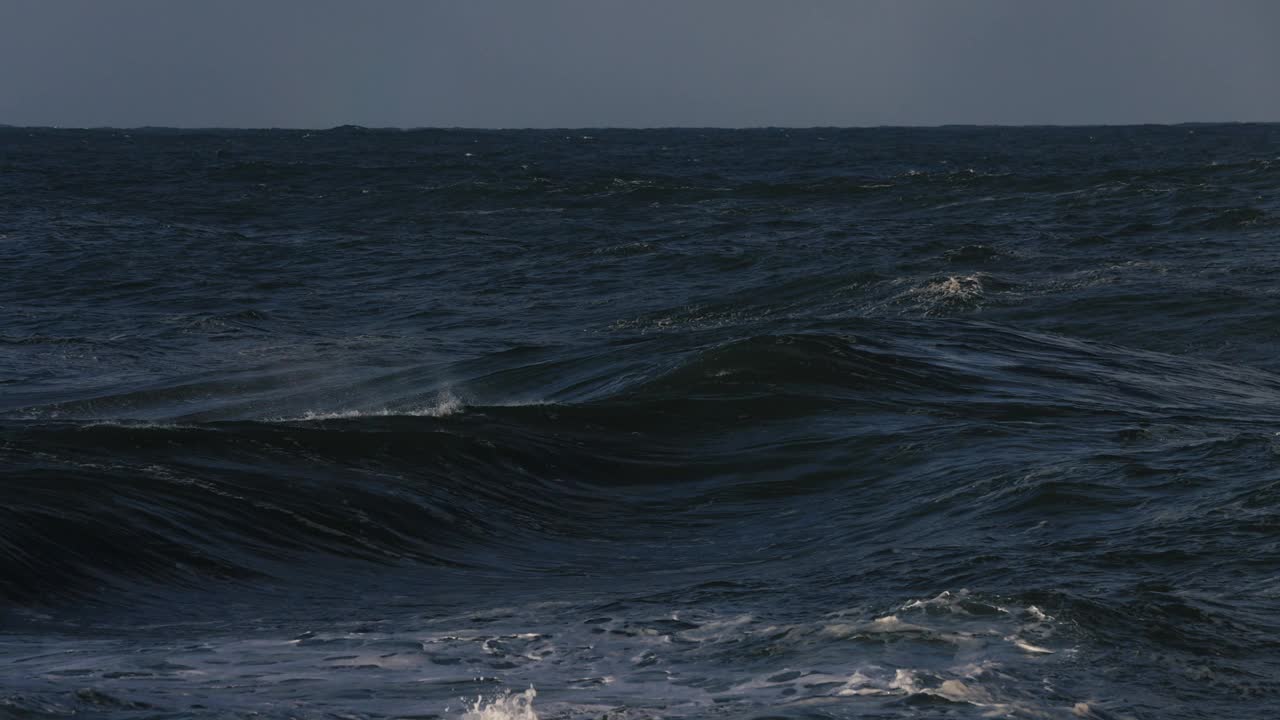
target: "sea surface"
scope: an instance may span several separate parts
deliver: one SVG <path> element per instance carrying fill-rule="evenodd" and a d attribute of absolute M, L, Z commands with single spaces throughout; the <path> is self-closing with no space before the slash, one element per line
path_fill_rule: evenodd
<path fill-rule="evenodd" d="M 227 131 L 0 129 L 0 717 L 39 720 L 313 719 L 1092 718 L 1096 720 L 1269 719 L 1280 710 L 1280 124 L 1050 128 L 466 131 L 430 130 Z"/>

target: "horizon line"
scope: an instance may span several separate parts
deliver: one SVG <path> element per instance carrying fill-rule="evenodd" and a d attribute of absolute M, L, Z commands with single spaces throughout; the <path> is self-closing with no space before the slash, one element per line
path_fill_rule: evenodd
<path fill-rule="evenodd" d="M 124 131 L 275 131 L 328 132 L 339 130 L 410 132 L 419 131 L 470 131 L 493 132 L 530 131 L 639 131 L 694 130 L 738 131 L 755 130 L 851 130 L 968 128 L 983 129 L 1173 127 L 1227 125 L 1280 125 L 1280 120 L 1227 120 L 1221 121 L 1136 122 L 1108 123 L 947 123 L 925 124 L 827 125 L 663 125 L 641 126 L 607 125 L 560 126 L 469 126 L 465 125 L 379 126 L 345 123 L 328 127 L 309 126 L 162 125 L 20 125 L 0 123 L 0 130 L 101 130 Z"/>

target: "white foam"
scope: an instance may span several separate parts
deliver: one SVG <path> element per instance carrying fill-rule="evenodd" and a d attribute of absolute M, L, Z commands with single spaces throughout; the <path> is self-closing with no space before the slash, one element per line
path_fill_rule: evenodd
<path fill-rule="evenodd" d="M 1036 621 L 1045 622 L 1052 621 L 1054 618 L 1044 613 L 1041 609 L 1034 605 L 1032 605 L 1027 607 L 1027 611 Z"/>
<path fill-rule="evenodd" d="M 464 402 L 447 389 L 440 392 L 431 404 L 415 408 L 382 408 L 371 410 L 307 411 L 300 416 L 279 418 L 278 421 L 286 422 L 352 419 L 367 417 L 446 417 L 463 411 L 466 406 Z"/>
<path fill-rule="evenodd" d="M 879 633 L 912 632 L 919 632 L 928 630 L 925 627 L 910 623 L 904 622 L 895 615 L 890 615 L 877 618 L 867 625 L 866 629 Z"/>
<path fill-rule="evenodd" d="M 923 608 L 944 608 L 954 612 L 959 608 L 958 601 L 965 599 L 969 596 L 969 590 L 962 589 L 957 592 L 943 591 L 933 598 L 912 600 L 901 606 L 903 610 L 909 610 Z"/>
<path fill-rule="evenodd" d="M 514 694 L 509 692 L 505 694 L 487 701 L 479 697 L 467 709 L 462 716 L 463 720 L 537 720 L 537 715 L 533 708 L 533 700 L 536 696 L 536 690 L 531 687 L 522 693 Z"/>
<path fill-rule="evenodd" d="M 465 406 L 462 400 L 446 389 L 437 396 L 436 401 L 433 405 L 410 411 L 404 414 L 416 416 L 443 417 L 454 414 L 463 410 Z"/>
<path fill-rule="evenodd" d="M 916 673 L 910 669 L 898 668 L 895 672 L 895 678 L 888 684 L 888 688 L 901 691 L 910 694 L 916 694 L 924 691 L 916 682 Z"/>
<path fill-rule="evenodd" d="M 1050 649 L 1034 645 L 1019 638 L 1013 637 L 1007 639 L 1011 641 L 1016 647 L 1026 652 L 1034 654 L 1052 654 L 1056 651 Z"/>
<path fill-rule="evenodd" d="M 882 683 L 878 683 L 875 679 L 858 670 L 848 677 L 843 688 L 837 691 L 837 695 L 846 696 L 887 695 L 893 692 Z"/>
<path fill-rule="evenodd" d="M 973 274 L 965 276 L 949 276 L 943 280 L 932 282 L 914 290 L 912 294 L 936 303 L 955 304 L 975 304 L 981 301 L 985 295 L 985 276 L 981 274 Z"/>
<path fill-rule="evenodd" d="M 166 430 L 178 430 L 199 429 L 198 426 L 185 424 L 123 419 L 116 420 L 99 420 L 83 424 L 82 428 L 92 428 L 105 427 L 131 429 Z"/>

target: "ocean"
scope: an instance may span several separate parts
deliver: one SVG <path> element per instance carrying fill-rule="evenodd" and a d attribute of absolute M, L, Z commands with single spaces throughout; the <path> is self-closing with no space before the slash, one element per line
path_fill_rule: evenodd
<path fill-rule="evenodd" d="M 1273 719 L 1280 701 L 1280 124 L 1120 127 L 582 130 L 0 130 L 0 717 L 27 720 L 229 718 L 674 719 L 699 718 L 916 718 Z"/>

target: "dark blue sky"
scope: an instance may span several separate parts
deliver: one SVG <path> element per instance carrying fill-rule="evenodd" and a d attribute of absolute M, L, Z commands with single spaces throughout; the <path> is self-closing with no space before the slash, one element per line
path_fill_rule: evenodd
<path fill-rule="evenodd" d="M 0 0 L 0 123 L 75 126 L 114 125 L 329 127 L 337 124 L 494 127 L 850 125 L 967 123 L 1038 124 L 1280 120 L 1280 3 L 1273 0 L 677 0 L 496 0 L 336 2 L 329 0 Z"/>

